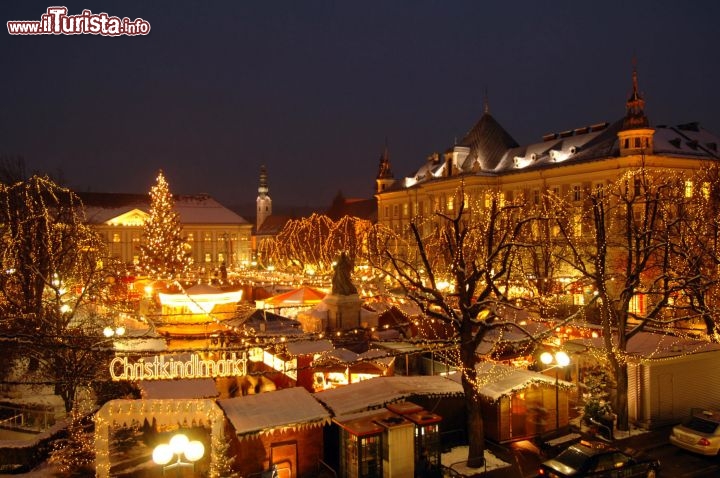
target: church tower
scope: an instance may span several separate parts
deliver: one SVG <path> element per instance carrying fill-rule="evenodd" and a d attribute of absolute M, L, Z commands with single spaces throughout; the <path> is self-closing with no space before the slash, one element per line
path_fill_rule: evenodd
<path fill-rule="evenodd" d="M 626 114 L 624 119 L 622 128 L 618 133 L 620 152 L 621 156 L 644 154 L 653 154 L 653 143 L 654 129 L 649 126 L 649 121 L 645 114 L 644 109 L 645 102 L 639 92 L 638 85 L 638 77 L 636 68 L 634 66 L 632 77 L 632 92 L 626 103 Z"/>
<path fill-rule="evenodd" d="M 379 161 L 379 168 L 376 180 L 376 193 L 380 193 L 384 191 L 394 183 L 395 181 L 391 168 L 387 143 L 387 140 L 384 149 Z"/>
<path fill-rule="evenodd" d="M 257 214 L 256 229 L 259 230 L 266 218 L 272 214 L 272 201 L 268 194 L 269 191 L 267 179 L 267 172 L 265 167 L 263 164 L 260 169 L 260 173 L 258 195 L 256 202 L 256 210 Z"/>

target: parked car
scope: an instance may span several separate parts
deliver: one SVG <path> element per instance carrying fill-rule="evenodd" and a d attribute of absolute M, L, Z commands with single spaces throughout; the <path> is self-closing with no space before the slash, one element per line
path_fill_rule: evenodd
<path fill-rule="evenodd" d="M 643 456 L 633 452 L 625 452 L 601 442 L 582 441 L 571 446 L 554 458 L 541 464 L 537 478 L 557 478 L 580 477 L 625 478 L 632 477 L 655 478 L 659 476 L 660 464 L 658 460 Z"/>
<path fill-rule="evenodd" d="M 705 455 L 717 455 L 720 450 L 720 411 L 697 409 L 691 409 L 691 419 L 686 423 L 674 427 L 668 440 L 674 445 L 689 451 Z"/>

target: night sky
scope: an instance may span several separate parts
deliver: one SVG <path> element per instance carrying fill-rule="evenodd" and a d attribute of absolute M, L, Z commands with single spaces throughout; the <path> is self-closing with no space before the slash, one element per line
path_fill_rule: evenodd
<path fill-rule="evenodd" d="M 151 1 L 85 2 L 1 2 L 2 32 L 0 40 L 0 155 L 23 156 L 29 169 L 51 173 L 78 191 L 147 193 L 162 167 L 174 194 L 210 193 L 228 206 L 255 202 L 261 164 L 268 168 L 270 191 L 276 208 L 302 206 L 326 208 L 339 190 L 347 197 L 371 197 L 379 158 L 387 138 L 395 177 L 411 175 L 433 151 L 444 151 L 465 134 L 482 114 L 486 90 L 491 113 L 520 144 L 538 141 L 543 134 L 621 118 L 630 89 L 633 57 L 637 58 L 640 87 L 651 124 L 676 124 L 693 121 L 720 135 L 720 1 L 703 1 L 387 1 L 237 1 L 229 2 Z M 71 15 L 83 10 L 149 21 L 152 31 L 146 36 L 112 38 L 92 35 L 10 36 L 5 23 L 10 20 L 37 20 L 51 5 L 66 5 Z"/>

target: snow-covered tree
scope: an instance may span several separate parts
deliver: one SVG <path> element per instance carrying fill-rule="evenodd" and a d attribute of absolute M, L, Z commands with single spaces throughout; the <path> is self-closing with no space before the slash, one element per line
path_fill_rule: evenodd
<path fill-rule="evenodd" d="M 174 209 L 174 199 L 162 171 L 159 171 L 156 184 L 151 188 L 150 195 L 151 203 L 149 212 L 150 216 L 144 224 L 143 243 L 140 247 L 140 256 L 139 265 L 144 272 L 153 277 L 160 278 L 174 277 L 183 273 L 188 269 L 191 263 L 191 258 L 186 240 L 183 236 L 178 213 Z"/>

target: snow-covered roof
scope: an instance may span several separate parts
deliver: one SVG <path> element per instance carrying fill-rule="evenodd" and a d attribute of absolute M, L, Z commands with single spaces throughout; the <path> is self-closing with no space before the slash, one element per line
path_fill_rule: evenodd
<path fill-rule="evenodd" d="M 233 426 L 238 436 L 261 434 L 269 434 L 278 429 L 290 427 L 297 428 L 319 426 L 329 422 L 330 416 L 323 406 L 315 400 L 307 390 L 301 387 L 294 387 L 253 395 L 228 399 L 218 400 L 218 403 Z"/>
<path fill-rule="evenodd" d="M 511 366 L 489 362 L 480 362 L 476 366 L 479 382 L 483 384 L 478 391 L 482 396 L 489 398 L 494 401 L 504 396 L 509 396 L 514 392 L 523 390 L 532 385 L 539 384 L 543 384 L 555 386 L 555 378 L 542 373 Z M 572 383 L 560 379 L 558 382 L 564 388 L 574 387 Z M 460 380 L 460 374 L 452 374 L 454 380 Z"/>
<path fill-rule="evenodd" d="M 496 347 L 499 342 L 521 342 L 544 332 L 548 332 L 553 328 L 549 324 L 541 322 L 532 321 L 528 321 L 522 325 L 518 324 L 518 327 L 511 325 L 504 327 L 498 327 L 491 329 L 487 332 L 478 346 L 476 352 L 483 355 L 491 353 Z"/>
<path fill-rule="evenodd" d="M 472 141 L 463 141 L 462 145 L 453 147 L 452 151 L 464 151 L 469 147 L 467 157 L 458 166 L 460 174 L 487 175 L 503 175 L 529 170 L 553 168 L 561 165 L 600 160 L 620 156 L 618 133 L 623 127 L 623 119 L 610 123 L 604 122 L 547 135 L 539 142 L 519 145 L 502 139 L 508 134 L 486 114 L 479 123 L 493 124 L 493 128 L 473 128 Z M 659 156 L 670 156 L 678 158 L 713 160 L 720 160 L 719 137 L 703 128 L 695 122 L 673 126 L 659 125 L 653 128 L 653 154 Z M 445 179 L 447 175 L 443 171 L 448 165 L 441 157 L 439 161 L 423 163 L 412 177 L 405 181 L 396 181 L 390 190 L 414 186 L 420 182 Z M 483 167 L 477 169 L 477 162 Z"/>
<path fill-rule="evenodd" d="M 313 362 L 313 366 L 321 366 L 329 363 L 340 363 L 348 366 L 352 366 L 357 364 L 364 363 L 378 364 L 384 367 L 388 367 L 393 363 L 394 359 L 386 350 L 374 349 L 369 349 L 368 351 L 358 354 L 350 350 L 343 348 L 332 349 L 325 353 Z"/>
<path fill-rule="evenodd" d="M 98 193 L 81 192 L 77 194 L 83 202 L 87 222 L 95 224 L 104 223 L 121 215 L 136 209 L 145 212 L 149 211 L 150 203 L 150 194 Z M 175 203 L 174 209 L 179 215 L 179 219 L 182 224 L 233 224 L 242 225 L 249 224 L 247 220 L 224 206 L 207 194 L 191 195 L 174 196 Z"/>
<path fill-rule="evenodd" d="M 711 342 L 704 338 L 680 337 L 654 332 L 642 331 L 633 336 L 627 343 L 627 353 L 639 360 L 647 360 L 685 356 L 691 354 L 715 351 L 720 350 L 720 344 Z M 602 337 L 571 340 L 569 343 L 585 347 L 599 349 L 604 348 L 604 342 Z"/>
<path fill-rule="evenodd" d="M 334 346 L 329 340 L 300 340 L 302 341 L 291 342 L 286 345 L 286 349 L 290 355 L 304 355 L 317 354 L 333 350 Z"/>
<path fill-rule="evenodd" d="M 463 394 L 462 387 L 459 383 L 441 376 L 405 376 L 377 377 L 337 388 L 314 393 L 315 397 L 331 411 L 334 416 L 338 416 L 380 407 L 393 402 L 412 396 L 458 396 Z"/>
<path fill-rule="evenodd" d="M 146 399 L 172 399 L 176 398 L 181 399 L 210 398 L 217 397 L 219 393 L 212 378 L 203 378 L 201 379 L 162 380 L 144 381 L 138 381 L 142 397 Z"/>

